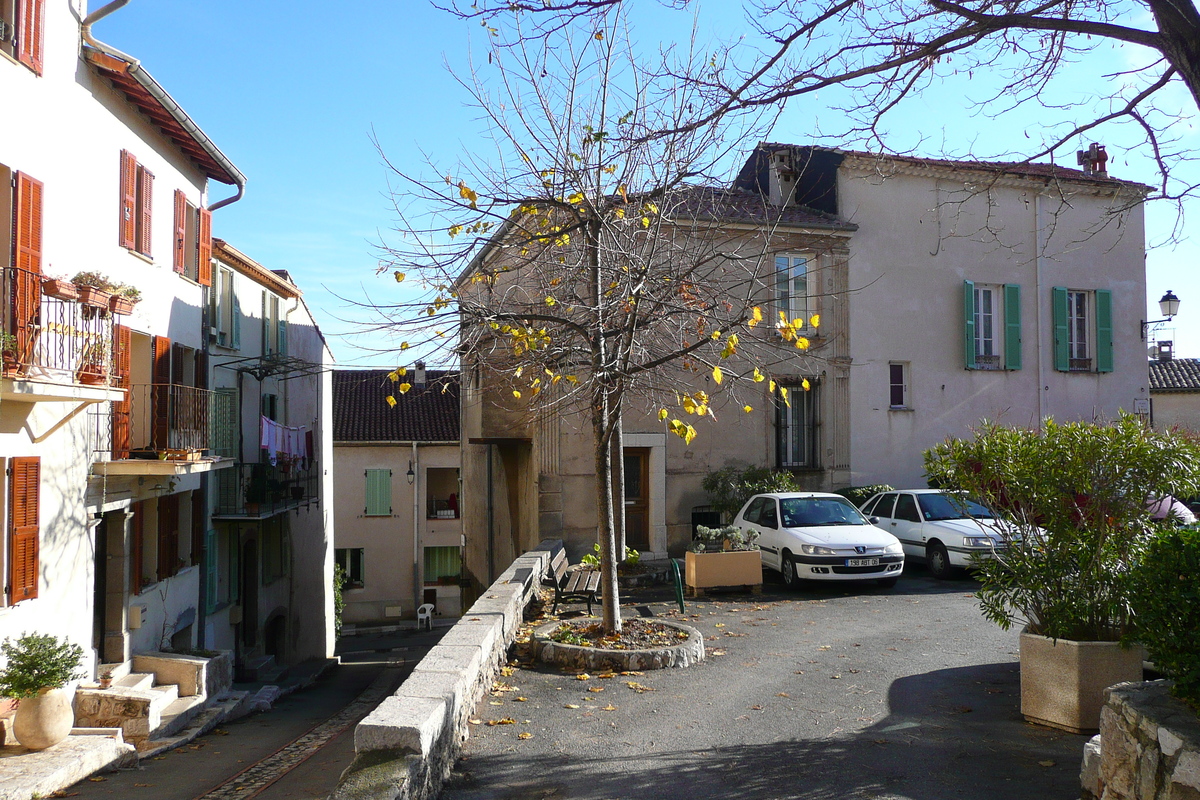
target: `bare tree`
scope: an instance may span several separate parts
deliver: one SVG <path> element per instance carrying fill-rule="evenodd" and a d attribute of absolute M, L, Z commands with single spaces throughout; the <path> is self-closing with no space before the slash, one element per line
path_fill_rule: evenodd
<path fill-rule="evenodd" d="M 885 0 L 826 0 L 812 3 L 744 0 L 747 24 L 754 35 L 718 49 L 703 71 L 676 72 L 677 79 L 694 84 L 708 104 L 689 124 L 706 125 L 722 115 L 760 106 L 775 106 L 794 98 L 845 86 L 851 91 L 842 109 L 851 123 L 834 134 L 840 142 L 862 142 L 872 149 L 889 146 L 884 121 L 909 98 L 957 76 L 972 79 L 987 93 L 974 99 L 976 113 L 995 119 L 1025 106 L 1036 109 L 1043 134 L 1022 149 L 987 157 L 1014 156 L 1027 161 L 1049 156 L 1086 137 L 1093 140 L 1114 125 L 1133 129 L 1132 140 L 1158 167 L 1157 197 L 1180 201 L 1197 187 L 1179 168 L 1192 158 L 1179 137 L 1200 100 L 1200 15 L 1193 0 Z M 516 15 L 533 19 L 531 26 L 541 33 L 590 14 L 605 13 L 619 0 L 563 0 L 559 2 L 492 2 L 454 7 L 459 15 L 491 22 Z M 1073 66 L 1107 44 L 1121 45 L 1134 63 L 1128 70 L 1096 58 L 1086 64 L 1095 77 L 1090 82 Z M 688 6 L 688 0 L 663 0 L 664 6 Z"/>
<path fill-rule="evenodd" d="M 440 177 L 431 181 L 394 167 L 400 242 L 388 247 L 383 269 L 417 290 L 409 301 L 376 307 L 379 330 L 397 338 L 399 349 L 461 360 L 498 411 L 528 418 L 537 414 L 582 414 L 592 429 L 605 629 L 620 631 L 617 536 L 624 505 L 613 472 L 623 410 L 655 414 L 668 429 L 690 443 L 700 421 L 724 413 L 752 413 L 756 408 L 737 393 L 741 385 L 757 402 L 770 392 L 786 404 L 787 394 L 770 376 L 785 363 L 791 375 L 820 358 L 808 338 L 821 323 L 802 303 L 767 305 L 779 274 L 774 255 L 802 244 L 807 252 L 834 253 L 850 225 L 718 185 L 710 173 L 732 150 L 746 149 L 770 120 L 716 115 L 697 122 L 706 105 L 695 87 L 678 86 L 669 71 L 646 71 L 629 45 L 620 8 L 612 8 L 529 37 L 517 17 L 494 31 L 487 61 L 464 81 L 488 126 L 491 149 L 466 153 L 452 170 L 430 163 Z M 699 60 L 686 50 L 675 57 L 681 70 Z M 398 369 L 392 376 L 399 392 L 407 391 L 407 373 Z"/>

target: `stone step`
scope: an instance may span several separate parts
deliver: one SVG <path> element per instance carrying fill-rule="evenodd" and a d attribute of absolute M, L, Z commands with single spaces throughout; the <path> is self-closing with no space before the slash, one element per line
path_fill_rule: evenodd
<path fill-rule="evenodd" d="M 264 676 L 273 671 L 276 667 L 275 657 L 272 655 L 265 655 L 247 659 L 244 666 L 245 680 L 249 682 L 256 682 L 265 680 Z"/>
<path fill-rule="evenodd" d="M 244 716 L 249 710 L 247 691 L 229 691 L 216 698 L 209 698 L 208 704 L 199 711 L 184 728 L 174 734 L 154 738 L 138 744 L 138 755 L 144 760 L 188 743 L 222 723 Z"/>
<path fill-rule="evenodd" d="M 123 688 L 146 691 L 155 687 L 155 675 L 151 673 L 130 673 L 118 679 L 114 679 L 112 687 Z"/>
<path fill-rule="evenodd" d="M 199 696 L 190 696 L 176 699 L 162 710 L 160 726 L 154 730 L 145 744 L 149 744 L 155 740 L 172 736 L 185 727 L 204 709 L 206 698 Z"/>

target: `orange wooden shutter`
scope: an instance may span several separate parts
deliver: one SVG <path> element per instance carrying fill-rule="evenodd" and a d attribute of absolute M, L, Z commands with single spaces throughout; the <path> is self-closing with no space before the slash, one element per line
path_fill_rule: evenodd
<path fill-rule="evenodd" d="M 171 360 L 171 341 L 168 337 L 157 336 L 153 338 L 153 377 L 152 398 L 153 438 L 152 448 L 161 451 L 169 448 L 171 381 L 172 377 Z"/>
<path fill-rule="evenodd" d="M 143 569 L 144 538 L 145 530 L 145 515 L 146 501 L 140 501 L 133 504 L 131 508 L 132 514 L 132 529 L 131 568 L 132 594 L 136 595 L 141 592 L 144 574 Z"/>
<path fill-rule="evenodd" d="M 129 458 L 131 445 L 130 440 L 130 416 L 131 404 L 127 394 L 125 400 L 113 402 L 111 407 L 112 421 L 112 457 L 119 460 Z M 114 329 L 115 349 L 116 388 L 129 390 L 131 385 L 130 379 L 131 369 L 131 331 L 128 326 L 118 325 Z"/>
<path fill-rule="evenodd" d="M 40 76 L 43 70 L 44 24 L 44 0 L 20 0 L 17 20 L 18 60 L 33 69 Z"/>
<path fill-rule="evenodd" d="M 9 502 L 9 603 L 37 598 L 39 585 L 39 525 L 40 459 L 36 457 L 19 457 L 10 459 Z"/>
<path fill-rule="evenodd" d="M 138 208 L 139 218 L 137 228 L 137 251 L 146 256 L 151 256 L 152 203 L 153 185 L 154 175 L 144 167 L 138 166 Z"/>
<path fill-rule="evenodd" d="M 211 222 L 212 216 L 208 209 L 202 208 L 199 211 L 198 238 L 198 272 L 197 281 L 204 286 L 212 286 L 212 270 L 211 266 L 212 250 Z"/>
<path fill-rule="evenodd" d="M 157 578 L 161 580 L 176 575 L 179 558 L 179 494 L 159 498 L 158 503 L 158 529 Z"/>
<path fill-rule="evenodd" d="M 42 222 L 43 184 L 19 171 L 16 175 L 16 208 L 14 237 L 15 261 L 16 270 L 12 293 L 12 332 L 17 338 L 17 354 L 20 364 L 27 366 L 31 362 L 41 307 L 40 279 L 42 270 Z"/>
<path fill-rule="evenodd" d="M 133 249 L 135 245 L 137 165 L 136 159 L 127 150 L 122 150 L 120 154 L 120 209 L 119 242 L 120 246 Z"/>
<path fill-rule="evenodd" d="M 177 189 L 174 193 L 174 233 L 173 266 L 175 272 L 184 274 L 186 267 L 186 229 L 188 205 L 184 193 Z"/>

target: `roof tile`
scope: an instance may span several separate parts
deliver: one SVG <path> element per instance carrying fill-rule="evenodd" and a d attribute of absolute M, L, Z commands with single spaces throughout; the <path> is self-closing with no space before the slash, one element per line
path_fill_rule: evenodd
<path fill-rule="evenodd" d="M 459 374 L 453 371 L 427 370 L 425 387 L 414 387 L 406 394 L 399 394 L 388 377 L 390 370 L 334 370 L 332 375 L 333 389 L 333 437 L 335 442 L 446 442 L 459 440 Z M 386 399 L 390 394 L 396 398 L 396 406 L 390 406 Z"/>
<path fill-rule="evenodd" d="M 1177 392 L 1200 391 L 1200 359 L 1183 358 L 1166 361 L 1154 361 L 1150 363 L 1150 392 Z"/>

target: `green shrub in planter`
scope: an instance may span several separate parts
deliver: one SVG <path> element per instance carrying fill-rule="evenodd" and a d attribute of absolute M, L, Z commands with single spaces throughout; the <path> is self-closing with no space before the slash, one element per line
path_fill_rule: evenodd
<path fill-rule="evenodd" d="M 0 672 L 0 695 L 17 698 L 34 697 L 41 688 L 61 688 L 71 681 L 85 676 L 79 669 L 83 658 L 83 651 L 80 646 L 48 634 L 34 634 L 24 633 L 17 640 L 7 639 L 0 645 L 0 651 L 5 663 Z"/>
<path fill-rule="evenodd" d="M 1130 600 L 1135 614 L 1135 632 L 1132 637 L 1144 645 L 1150 658 L 1159 670 L 1174 680 L 1173 694 L 1200 711 L 1200 629 L 1200 527 L 1193 526 L 1188 528 L 1160 531 L 1149 544 L 1140 562 L 1131 574 Z"/>
<path fill-rule="evenodd" d="M 976 563 L 981 588 L 976 594 L 985 617 L 1006 628 L 1017 622 L 1027 623 L 1032 634 L 1079 641 L 1119 641 L 1131 631 L 1130 574 L 1151 534 L 1162 526 L 1152 521 L 1146 500 L 1167 495 L 1190 496 L 1200 490 L 1200 444 L 1183 434 L 1155 431 L 1130 414 L 1110 423 L 1056 422 L 1049 420 L 1037 429 L 1012 428 L 984 422 L 970 439 L 950 439 L 925 452 L 926 473 L 943 488 L 961 490 L 1006 517 L 1013 524 L 1005 534 L 1006 546 L 994 557 Z"/>
<path fill-rule="evenodd" d="M 861 506 L 870 498 L 876 494 L 885 492 L 894 491 L 894 487 L 886 484 L 873 485 L 856 487 L 845 487 L 834 491 L 839 494 L 848 499 L 856 508 Z"/>

